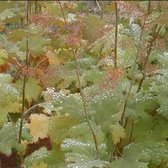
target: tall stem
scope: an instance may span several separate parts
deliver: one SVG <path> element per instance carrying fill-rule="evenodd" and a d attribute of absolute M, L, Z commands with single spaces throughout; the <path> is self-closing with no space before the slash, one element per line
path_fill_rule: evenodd
<path fill-rule="evenodd" d="M 125 127 L 124 128 L 126 127 L 125 120 L 125 115 L 126 109 L 128 102 L 131 92 L 132 88 L 134 83 L 133 80 L 131 80 L 129 88 L 127 93 L 125 99 L 123 106 L 121 117 L 119 123 L 120 121 L 121 126 Z M 143 23 L 141 33 L 139 39 L 137 51 L 134 62 L 133 66 L 133 70 L 135 70 L 137 61 L 138 59 L 141 47 L 141 44 L 144 30 L 145 26 L 146 16 L 146 14 L 145 14 Z M 119 151 L 118 146 L 119 148 L 122 142 L 121 140 L 119 143 L 115 145 L 111 152 L 110 161 L 112 161 L 112 159 L 116 154 L 120 152 L 121 154 L 121 151 Z M 132 126 L 131 137 L 132 139 L 132 134 L 133 128 Z"/>
<path fill-rule="evenodd" d="M 124 123 L 125 113 L 127 105 L 131 90 L 132 90 L 133 83 L 132 79 L 130 85 L 130 86 L 126 96 L 124 104 L 122 113 L 120 121 L 120 123 L 123 127 Z M 133 71 L 135 71 L 136 65 L 139 55 L 140 52 L 142 39 L 144 30 L 145 23 L 146 19 L 146 15 L 145 14 L 144 22 L 143 23 L 141 32 L 138 44 L 137 54 L 136 55 L 133 66 Z"/>
<path fill-rule="evenodd" d="M 149 45 L 147 49 L 146 55 L 143 65 L 142 63 L 141 71 L 145 70 L 146 66 L 148 62 L 149 57 L 152 51 L 153 46 L 156 40 L 161 29 L 161 26 L 157 26 L 154 32 L 154 34 L 152 40 L 151 40 Z M 137 91 L 138 93 L 140 91 L 144 80 L 145 80 L 146 76 L 145 74 L 144 76 L 139 83 Z"/>
<path fill-rule="evenodd" d="M 28 0 L 29 2 L 29 12 L 31 15 L 32 11 L 32 2 Z"/>
<path fill-rule="evenodd" d="M 23 78 L 22 93 L 22 104 L 21 119 L 20 124 L 19 135 L 19 139 L 18 140 L 20 144 L 21 142 L 22 133 L 23 125 L 24 114 L 25 108 L 25 96 L 26 80 L 27 78 L 26 73 L 23 73 Z M 29 51 L 29 46 L 28 37 L 26 37 L 26 56 L 25 65 L 26 69 L 28 65 Z M 29 20 L 28 22 L 29 16 L 29 0 L 26 2 L 26 28 L 28 31 Z"/>
<path fill-rule="evenodd" d="M 96 2 L 96 6 L 97 5 L 100 12 L 102 11 L 101 7 L 98 1 L 99 0 L 94 1 Z"/>
<path fill-rule="evenodd" d="M 37 13 L 38 13 L 37 8 L 38 10 L 38 0 L 35 0 L 34 9 L 35 7 L 34 12 Z"/>
<path fill-rule="evenodd" d="M 131 83 L 129 87 L 128 92 L 126 96 L 124 104 L 122 113 L 120 121 L 120 123 L 123 127 L 125 123 L 125 121 L 124 123 L 125 117 L 125 113 L 128 101 L 132 88 L 133 84 L 132 80 Z"/>
<path fill-rule="evenodd" d="M 147 12 L 148 16 L 151 12 L 151 0 L 148 1 L 148 7 Z"/>
<path fill-rule="evenodd" d="M 58 1 L 59 5 L 61 9 L 62 14 L 66 28 L 68 28 L 68 25 L 66 20 L 64 11 L 62 5 L 60 1 Z"/>
<path fill-rule="evenodd" d="M 77 81 L 79 86 L 80 94 L 82 98 L 83 107 L 84 111 L 84 116 L 86 119 L 86 121 L 88 125 L 92 135 L 94 141 L 96 153 L 96 158 L 99 158 L 99 152 L 97 139 L 91 124 L 89 118 L 86 107 L 86 100 L 83 92 L 81 83 L 80 79 L 79 68 L 77 61 L 77 56 L 75 50 L 72 51 L 74 58 L 75 62 L 76 70 Z M 63 18 L 64 18 L 65 25 L 68 29 L 68 24 L 66 20 L 63 8 L 60 2 L 58 1 L 59 4 L 61 9 Z"/>
<path fill-rule="evenodd" d="M 145 59 L 143 67 L 144 70 L 148 62 L 149 57 L 151 53 L 153 46 L 155 42 L 162 27 L 158 25 L 157 25 L 156 29 L 155 29 L 153 37 L 148 47 L 148 48 Z"/>
<path fill-rule="evenodd" d="M 135 124 L 133 118 L 131 121 L 131 129 L 130 134 L 129 143 L 131 143 L 133 134 L 134 124 Z"/>
<path fill-rule="evenodd" d="M 118 40 L 118 8 L 117 3 L 118 2 L 114 1 L 115 5 L 115 19 L 116 23 L 115 24 L 115 39 L 114 54 L 114 67 L 117 68 L 117 59 L 118 55 L 117 57 L 118 44 L 117 46 Z"/>
<path fill-rule="evenodd" d="M 77 56 L 75 51 L 73 49 L 73 54 L 75 62 L 76 72 L 77 80 L 79 88 L 80 94 L 82 99 L 84 114 L 84 116 L 91 132 L 94 142 L 96 151 L 96 158 L 99 158 L 99 152 L 97 139 L 91 124 L 89 118 L 86 106 L 86 100 L 83 92 L 81 83 L 80 78 L 80 73 L 79 73 L 80 71 L 77 60 Z"/>

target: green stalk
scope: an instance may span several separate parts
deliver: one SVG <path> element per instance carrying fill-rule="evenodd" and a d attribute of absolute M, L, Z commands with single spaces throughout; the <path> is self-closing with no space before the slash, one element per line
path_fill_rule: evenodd
<path fill-rule="evenodd" d="M 38 10 L 38 0 L 35 0 L 34 9 L 35 7 L 34 11 L 35 9 L 35 13 L 38 13 L 37 8 Z"/>
<path fill-rule="evenodd" d="M 68 25 L 66 20 L 64 11 L 62 5 L 60 1 L 58 1 L 59 5 L 60 6 L 63 18 L 64 19 L 65 27 L 68 28 Z"/>
<path fill-rule="evenodd" d="M 26 81 L 27 77 L 26 74 L 23 74 L 23 79 L 22 94 L 22 104 L 21 119 L 20 123 L 19 136 L 19 143 L 21 143 L 22 131 L 23 124 L 24 114 L 23 116 L 25 109 L 25 96 L 26 92 L 25 94 Z M 29 46 L 28 37 L 26 37 L 26 55 L 25 66 L 27 69 L 28 65 L 29 51 Z M 29 0 L 28 0 L 26 4 L 26 28 L 28 31 L 29 20 L 28 22 L 29 16 Z"/>
<path fill-rule="evenodd" d="M 86 121 L 88 125 L 92 135 L 94 141 L 96 153 L 96 158 L 99 158 L 99 151 L 98 146 L 97 139 L 91 124 L 89 118 L 88 113 L 86 107 L 86 99 L 83 92 L 81 83 L 80 79 L 79 68 L 77 61 L 77 56 L 75 50 L 73 49 L 72 53 L 74 57 L 76 70 L 77 81 L 79 86 L 80 94 L 82 98 L 83 107 L 84 111 L 84 116 L 86 119 Z M 59 4 L 61 9 L 65 24 L 68 29 L 68 24 L 67 24 L 63 8 L 60 2 L 58 1 Z"/>
<path fill-rule="evenodd" d="M 129 88 L 127 93 L 126 96 L 123 106 L 121 117 L 119 122 L 121 125 L 122 126 L 125 128 L 126 127 L 125 120 L 125 115 L 126 109 L 128 102 L 131 92 L 134 82 L 135 81 L 131 80 Z M 146 14 L 145 13 L 144 21 L 143 23 L 141 32 L 138 44 L 137 52 L 136 55 L 133 66 L 133 70 L 135 70 L 137 61 L 140 53 L 142 39 L 145 25 L 146 18 Z M 118 152 L 119 151 L 118 147 L 121 145 L 122 141 L 119 142 L 119 143 L 115 145 L 111 152 L 110 162 L 111 162 L 116 154 L 119 153 L 120 156 L 121 152 L 122 151 Z M 131 133 L 131 139 L 132 137 L 132 131 Z M 132 130 L 133 132 L 133 128 L 132 126 Z"/>
<path fill-rule="evenodd" d="M 84 112 L 84 116 L 91 132 L 94 142 L 95 145 L 96 155 L 97 160 L 99 157 L 99 152 L 97 139 L 91 124 L 89 118 L 89 117 L 86 106 L 86 101 L 85 96 L 83 92 L 81 83 L 80 79 L 80 75 L 79 71 L 80 72 L 77 60 L 77 56 L 75 51 L 73 49 L 73 54 L 75 62 L 76 72 L 77 80 L 79 88 L 80 93 L 82 100 Z"/>
<path fill-rule="evenodd" d="M 147 13 L 148 15 L 151 14 L 151 0 L 149 0 L 148 3 L 148 7 L 147 11 L 149 11 Z"/>
<path fill-rule="evenodd" d="M 22 105 L 21 118 L 20 122 L 19 133 L 18 141 L 21 145 L 22 134 L 23 126 L 24 117 L 25 105 L 25 98 L 26 92 L 25 94 L 26 83 L 27 77 L 25 73 L 24 72 L 23 77 L 22 93 Z M 26 53 L 25 68 L 29 67 L 28 66 L 29 50 L 29 46 L 28 37 L 26 37 Z M 31 1 L 27 0 L 26 5 L 26 28 L 28 31 L 29 21 L 29 4 L 30 6 L 29 2 Z M 21 161 L 20 166 L 21 168 L 23 164 L 23 154 L 24 153 L 20 152 L 20 157 Z"/>
<path fill-rule="evenodd" d="M 123 127 L 124 125 L 125 113 L 128 101 L 132 88 L 134 82 L 131 80 L 130 86 L 128 91 L 126 97 L 123 108 L 122 115 L 120 121 L 120 123 Z M 141 32 L 138 44 L 137 54 L 136 55 L 133 66 L 133 72 L 135 70 L 137 61 L 138 59 L 141 47 L 141 44 L 144 30 L 146 18 L 146 14 L 144 20 L 144 22 L 143 23 Z"/>
<path fill-rule="evenodd" d="M 118 55 L 117 57 L 118 43 L 118 10 L 117 1 L 114 1 L 115 5 L 115 22 L 116 20 L 115 27 L 115 39 L 114 54 L 114 67 L 117 68 L 117 59 Z"/>

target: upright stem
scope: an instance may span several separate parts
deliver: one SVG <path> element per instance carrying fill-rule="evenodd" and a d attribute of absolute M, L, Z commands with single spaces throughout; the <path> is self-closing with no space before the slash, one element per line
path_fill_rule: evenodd
<path fill-rule="evenodd" d="M 32 2 L 28 0 L 29 2 L 29 12 L 31 15 L 32 11 Z"/>
<path fill-rule="evenodd" d="M 83 92 L 81 83 L 80 78 L 79 67 L 78 65 L 76 52 L 73 50 L 73 54 L 75 62 L 76 72 L 77 80 L 79 88 L 80 93 L 82 100 L 84 112 L 84 116 L 86 119 L 86 121 L 88 125 L 92 135 L 94 142 L 96 151 L 96 155 L 98 155 L 95 157 L 99 158 L 99 152 L 97 139 L 91 124 L 89 118 L 86 106 L 86 100 Z"/>
<path fill-rule="evenodd" d="M 98 0 L 96 0 L 96 5 L 97 5 L 100 12 L 102 11 L 100 4 L 99 4 Z"/>
<path fill-rule="evenodd" d="M 66 20 L 64 11 L 62 5 L 60 1 L 58 1 L 59 5 L 61 9 L 62 14 L 66 28 L 68 28 L 68 25 Z"/>
<path fill-rule="evenodd" d="M 20 124 L 19 135 L 19 139 L 18 140 L 20 144 L 21 142 L 22 133 L 23 125 L 24 114 L 25 108 L 25 94 L 26 80 L 27 78 L 26 73 L 23 73 L 23 79 L 22 94 L 22 104 L 21 119 Z M 29 0 L 26 2 L 26 28 L 28 31 L 29 20 L 28 22 L 29 16 Z M 27 69 L 28 63 L 29 51 L 28 47 L 29 49 L 28 37 L 26 37 L 26 55 L 25 66 Z"/>
<path fill-rule="evenodd" d="M 124 104 L 122 113 L 120 121 L 120 123 L 123 127 L 125 123 L 125 121 L 124 123 L 125 117 L 125 113 L 128 101 L 132 88 L 133 84 L 132 80 L 131 83 L 132 84 L 130 84 L 128 92 L 126 96 Z"/>
<path fill-rule="evenodd" d="M 97 139 L 91 124 L 89 118 L 86 107 L 86 100 L 83 92 L 81 83 L 80 79 L 79 68 L 77 61 L 77 56 L 75 51 L 73 49 L 72 53 L 73 51 L 73 54 L 75 62 L 76 69 L 77 81 L 79 86 L 80 94 L 82 98 L 83 107 L 84 111 L 84 117 L 85 117 L 90 130 L 94 141 L 96 152 L 96 158 L 99 158 L 99 151 L 98 146 Z M 58 2 L 59 4 L 61 9 L 65 24 L 68 29 L 68 24 L 66 20 L 63 8 L 59 0 Z"/>
<path fill-rule="evenodd" d="M 129 88 L 127 93 L 126 96 L 123 106 L 121 117 L 119 123 L 120 121 L 121 126 L 125 127 L 124 128 L 126 127 L 125 120 L 125 115 L 126 109 L 128 102 L 131 92 L 134 82 L 131 80 Z M 138 44 L 137 52 L 135 58 L 133 66 L 133 70 L 135 70 L 136 66 L 137 60 L 138 59 L 141 47 L 141 44 L 144 30 L 146 18 L 146 14 L 145 13 L 144 21 L 143 23 L 141 32 Z M 122 142 L 121 140 L 119 143 L 115 145 L 111 152 L 110 161 L 112 161 L 112 159 L 116 154 L 120 152 L 121 154 L 121 151 L 119 151 L 118 147 L 120 147 Z M 131 137 L 132 139 L 132 134 L 133 128 L 132 126 L 131 133 Z"/>
<path fill-rule="evenodd" d="M 147 12 L 148 16 L 151 12 L 151 0 L 148 1 L 148 7 Z"/>
<path fill-rule="evenodd" d="M 158 26 L 158 24 L 154 32 L 154 34 L 152 40 L 151 40 L 147 51 L 146 56 L 143 67 L 143 70 L 145 68 L 148 62 L 149 57 L 152 50 L 154 44 L 156 40 L 161 29 L 161 26 Z"/>
<path fill-rule="evenodd" d="M 114 1 L 115 5 L 115 21 L 116 19 L 115 28 L 115 39 L 114 54 L 114 67 L 117 68 L 117 56 L 118 44 L 117 46 L 118 40 L 118 8 L 117 3 L 118 2 Z"/>
<path fill-rule="evenodd" d="M 133 82 L 134 81 L 131 81 L 129 89 L 127 94 L 126 97 L 124 104 L 122 113 L 120 121 L 120 123 L 123 127 L 124 123 L 125 113 L 127 105 L 131 90 L 132 90 Z M 136 55 L 133 66 L 133 72 L 135 70 L 137 61 L 138 59 L 141 47 L 141 44 L 143 35 L 144 29 L 146 18 L 146 17 L 145 15 L 144 22 L 143 23 L 141 32 L 138 44 L 137 54 Z"/>
<path fill-rule="evenodd" d="M 130 134 L 129 143 L 131 143 L 133 134 L 134 124 L 135 124 L 133 119 L 129 122 L 131 122 L 131 129 Z"/>
<path fill-rule="evenodd" d="M 103 19 L 104 13 L 104 5 L 103 3 L 100 7 L 100 4 L 98 0 L 95 0 L 96 4 L 97 5 L 101 16 L 100 19 Z M 101 8 L 101 6 L 102 6 L 102 7 Z"/>
<path fill-rule="evenodd" d="M 35 0 L 34 9 L 35 7 L 34 11 L 35 13 L 39 13 L 37 11 L 38 7 L 37 3 L 38 5 L 38 0 Z"/>
<path fill-rule="evenodd" d="M 152 40 L 151 40 L 147 50 L 145 59 L 143 65 L 142 63 L 141 71 L 143 71 L 145 69 L 148 62 L 149 57 L 152 50 L 154 44 L 156 40 L 161 29 L 161 26 L 157 26 L 154 32 L 154 34 Z M 146 76 L 144 74 L 144 76 L 140 82 L 139 83 L 138 87 L 137 92 L 139 92 L 142 86 L 144 80 Z"/>
<path fill-rule="evenodd" d="M 161 26 L 158 26 L 155 31 L 154 34 L 152 41 L 151 41 L 147 51 L 147 54 L 143 65 L 141 71 L 144 69 L 145 69 L 146 66 L 148 61 L 149 56 L 152 50 L 153 45 L 156 40 L 157 37 L 161 29 Z M 146 76 L 144 75 L 142 79 L 139 83 L 137 91 L 137 93 L 139 92 L 142 86 L 144 80 Z M 130 140 L 129 142 L 131 142 L 133 133 L 134 124 L 134 120 L 132 120 L 132 125 L 131 129 Z M 147 15 L 149 15 L 151 11 L 151 1 L 149 0 L 148 4 L 148 8 Z M 144 19 L 144 23 L 142 29 L 144 31 L 145 20 L 147 19 Z M 142 37 L 143 31 L 142 33 L 141 31 L 141 35 L 140 40 Z M 137 58 L 138 60 L 138 55 L 140 54 L 137 54 Z"/>

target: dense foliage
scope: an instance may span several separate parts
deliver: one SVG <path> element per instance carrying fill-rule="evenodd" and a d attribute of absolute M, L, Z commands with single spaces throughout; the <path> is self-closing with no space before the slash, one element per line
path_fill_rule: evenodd
<path fill-rule="evenodd" d="M 168 168 L 168 59 L 168 26 L 167 22 L 168 12 L 168 3 L 164 1 L 49 1 L 39 1 L 1 1 L 0 8 L 0 128 L 0 164 L 2 168 L 13 168 L 17 167 L 36 168 L 161 168 Z M 4 157 L 8 158 L 15 154 L 17 158 L 11 167 L 5 163 Z"/>

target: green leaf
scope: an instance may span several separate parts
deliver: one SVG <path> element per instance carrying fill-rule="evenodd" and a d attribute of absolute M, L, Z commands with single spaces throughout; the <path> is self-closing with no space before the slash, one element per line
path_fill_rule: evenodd
<path fill-rule="evenodd" d="M 36 80 L 32 78 L 28 78 L 26 82 L 25 92 L 26 94 L 26 99 L 30 102 L 34 100 L 37 100 L 42 91 L 42 87 L 38 84 Z M 19 80 L 15 83 L 15 85 L 21 93 L 23 82 L 24 81 Z"/>
<path fill-rule="evenodd" d="M 160 116 L 157 117 L 156 116 L 153 120 L 152 132 L 153 130 L 151 139 L 155 140 L 156 142 L 160 141 L 165 142 L 167 140 L 168 134 L 167 129 L 164 129 L 168 127 L 168 124 L 167 119 L 164 118 Z"/>
<path fill-rule="evenodd" d="M 160 95 L 156 98 L 158 98 L 158 102 L 160 106 L 156 111 L 157 111 L 157 113 L 168 119 L 168 101 L 166 96 L 160 96 Z"/>
<path fill-rule="evenodd" d="M 168 127 L 167 120 L 165 118 L 157 116 L 154 118 L 150 117 L 140 118 L 134 122 L 134 129 L 132 137 L 133 138 L 135 142 L 143 142 L 151 140 L 155 140 L 157 142 L 162 141 L 166 141 L 166 140 L 168 136 L 167 129 L 164 129 Z"/>
<path fill-rule="evenodd" d="M 79 58 L 78 61 L 79 64 L 82 70 L 83 69 L 88 70 L 89 69 L 94 65 L 96 65 L 96 59 L 92 58 L 94 57 L 87 56 L 83 58 Z"/>
<path fill-rule="evenodd" d="M 86 168 L 84 167 L 91 168 L 95 167 L 98 168 L 103 168 L 107 166 L 107 163 L 105 161 L 99 160 L 90 160 L 88 161 L 81 161 L 77 163 L 72 163 L 68 165 L 68 168 L 77 168 L 75 167 L 82 168 Z"/>
<path fill-rule="evenodd" d="M 8 34 L 7 38 L 9 41 L 16 42 L 21 41 L 25 38 L 28 37 L 32 37 L 33 35 L 33 34 L 25 30 L 21 29 L 18 29 Z"/>
<path fill-rule="evenodd" d="M 138 117 L 145 118 L 149 116 L 147 115 L 155 111 L 159 106 L 158 101 L 156 95 L 155 95 L 151 92 L 148 90 L 144 91 L 144 90 L 140 91 L 139 93 L 135 94 L 134 99 L 130 100 L 129 105 L 128 103 L 127 116 L 128 116 L 135 119 L 136 118 L 140 118 Z"/>
<path fill-rule="evenodd" d="M 0 20 L 3 20 L 7 18 L 10 18 L 16 15 L 10 10 L 12 9 L 5 9 L 0 15 Z"/>
<path fill-rule="evenodd" d="M 59 146 L 54 146 L 53 144 L 53 148 L 49 153 L 48 151 L 48 155 L 45 157 L 44 157 L 43 161 L 49 165 L 49 168 L 52 167 L 50 168 L 54 167 L 63 168 L 65 167 L 64 163 L 65 165 L 64 161 L 65 163 L 64 158 L 65 160 L 64 155 L 64 153 L 60 148 Z"/>
<path fill-rule="evenodd" d="M 57 147 L 53 146 L 53 149 L 50 151 L 46 151 L 48 150 L 44 147 L 43 147 L 38 150 L 34 151 L 31 155 L 27 156 L 24 160 L 24 163 L 26 166 L 30 166 L 34 163 L 38 163 L 37 164 L 41 162 L 46 163 L 49 168 L 56 167 L 60 168 L 64 168 L 64 162 L 63 164 L 64 159 L 64 155 L 62 151 Z"/>
<path fill-rule="evenodd" d="M 34 36 L 29 38 L 29 48 L 32 54 L 35 55 L 42 53 L 45 51 L 44 48 L 45 45 L 49 45 L 50 40 L 38 35 Z M 20 51 L 26 51 L 26 41 L 25 37 L 22 41 L 18 42 L 17 43 L 20 48 Z"/>
<path fill-rule="evenodd" d="M 128 168 L 135 168 L 133 167 L 142 168 L 148 168 L 148 163 L 142 161 L 142 162 L 138 160 L 141 158 L 141 157 L 143 149 L 143 146 L 140 144 L 135 144 L 133 143 L 125 147 L 122 157 L 117 160 L 114 160 L 111 165 L 111 167 L 118 168 L 123 168 L 121 167 Z"/>
<path fill-rule="evenodd" d="M 34 151 L 31 155 L 27 156 L 24 160 L 24 164 L 28 166 L 30 166 L 32 163 L 39 162 L 42 160 L 43 160 L 43 158 L 47 156 L 48 152 L 46 148 L 44 147 L 43 147 L 38 150 Z"/>
<path fill-rule="evenodd" d="M 134 134 L 133 135 L 133 139 L 134 139 L 139 142 L 141 141 L 145 141 L 151 139 L 151 135 L 152 121 L 150 118 L 146 118 L 148 119 L 144 119 L 139 121 L 135 124 Z"/>
<path fill-rule="evenodd" d="M 62 145 L 61 144 L 62 149 L 66 151 L 65 155 L 66 161 L 68 164 L 69 162 L 68 167 L 73 167 L 73 168 L 77 167 L 82 168 L 86 167 L 91 168 L 95 166 L 98 167 L 103 168 L 104 165 L 105 167 L 106 162 L 101 160 L 95 160 L 93 159 L 95 152 L 95 148 L 94 143 L 86 143 L 79 140 L 71 139 L 65 139 Z"/>
<path fill-rule="evenodd" d="M 133 38 L 135 38 L 135 40 L 139 40 L 141 32 L 142 31 L 140 25 L 138 24 L 132 23 L 130 26 L 130 33 Z"/>
<path fill-rule="evenodd" d="M 0 112 L 1 117 L 0 118 L 0 128 L 7 120 L 8 111 L 5 109 L 1 109 Z"/>
<path fill-rule="evenodd" d="M 119 124 L 116 124 L 111 126 L 112 132 L 112 139 L 114 144 L 115 144 L 119 143 L 121 139 L 125 138 L 126 133 L 125 132 L 124 128 Z"/>
<path fill-rule="evenodd" d="M 93 40 L 95 40 L 97 36 L 98 31 L 102 28 L 104 24 L 104 20 L 102 19 L 100 19 L 96 16 L 92 14 L 91 14 L 86 18 L 84 18 L 84 23 L 88 26 L 87 29 L 86 28 L 84 33 L 86 34 L 84 34 L 86 38 Z"/>
<path fill-rule="evenodd" d="M 1 84 L 10 83 L 12 80 L 12 78 L 10 74 L 8 74 L 0 73 L 0 82 Z"/>
<path fill-rule="evenodd" d="M 105 56 L 109 56 L 111 54 L 112 50 L 112 49 L 114 42 L 112 39 L 114 39 L 114 32 L 110 31 L 109 33 L 104 35 L 103 37 L 99 38 L 90 45 L 90 49 L 89 51 L 92 55 L 97 56 L 98 56 L 98 57 L 102 55 Z"/>
<path fill-rule="evenodd" d="M 28 168 L 48 168 L 47 164 L 43 162 L 38 162 L 40 163 L 33 163 L 31 167 Z"/>
<path fill-rule="evenodd" d="M 32 140 L 32 136 L 31 138 L 29 127 L 28 129 L 27 124 L 25 120 L 23 120 L 22 131 L 22 140 L 24 141 L 25 140 L 29 142 Z M 18 119 L 16 123 L 16 130 L 19 134 L 20 126 L 20 120 L 22 119 Z"/>
<path fill-rule="evenodd" d="M 4 59 L 7 58 L 8 58 L 7 52 L 5 50 L 1 49 L 0 50 L 0 65 L 4 64 L 5 63 Z"/>
<path fill-rule="evenodd" d="M 84 122 L 81 123 L 81 124 L 74 126 L 69 130 L 70 134 L 70 137 L 73 138 L 79 139 L 85 142 L 91 142 L 93 141 L 93 137 L 90 131 L 90 129 L 88 125 L 88 123 Z M 93 122 L 91 122 L 93 130 L 94 129 L 96 133 L 95 133 L 97 138 L 98 144 L 100 144 L 104 143 L 104 135 L 99 127 L 99 129 L 98 129 L 96 124 Z"/>
<path fill-rule="evenodd" d="M 16 3 L 18 2 L 10 1 L 11 2 L 2 1 L 0 7 L 0 11 L 5 11 L 3 10 L 14 8 Z"/>
<path fill-rule="evenodd" d="M 168 146 L 166 143 L 162 142 L 156 142 L 153 140 L 149 140 L 151 141 L 146 141 L 138 143 L 132 143 L 125 147 L 123 153 L 122 157 L 116 161 L 112 162 L 116 164 L 117 165 L 121 163 L 122 166 L 124 160 L 125 164 L 131 167 L 131 166 L 136 165 L 141 167 L 146 166 L 150 163 L 157 165 L 158 165 L 162 162 L 167 161 L 168 157 L 168 153 L 167 152 Z"/>
<path fill-rule="evenodd" d="M 95 150 L 94 148 L 94 144 L 95 143 L 91 142 L 86 143 L 76 139 L 65 139 L 62 144 L 61 146 L 63 150 L 67 151 L 68 152 L 73 152 L 77 153 L 84 154 L 91 158 L 94 154 Z"/>
<path fill-rule="evenodd" d="M 114 97 L 102 95 L 102 96 L 97 98 L 97 100 L 95 99 L 92 105 L 93 108 L 96 112 L 94 116 L 95 118 L 96 123 L 99 125 L 101 125 L 101 127 L 104 133 L 105 130 L 105 132 L 109 130 L 109 126 L 113 120 L 113 116 L 112 115 L 118 112 L 119 112 L 119 108 Z"/>
<path fill-rule="evenodd" d="M 53 116 L 50 120 L 50 122 L 49 135 L 53 143 L 54 142 L 56 144 L 60 144 L 68 135 L 69 129 L 75 125 L 77 125 L 79 121 L 74 118 L 73 118 L 69 116 L 61 115 L 63 116 Z"/>
<path fill-rule="evenodd" d="M 148 168 L 147 164 L 148 165 L 147 163 L 143 163 L 136 161 L 132 161 L 132 162 L 122 159 L 118 159 L 120 160 L 116 160 L 112 162 L 111 167 L 114 168 L 124 168 L 122 167 L 127 168 L 136 168 L 134 167 L 139 168 Z"/>
<path fill-rule="evenodd" d="M 103 76 L 103 72 L 102 72 L 97 69 L 93 69 L 86 71 L 84 74 L 84 79 L 87 81 L 93 82 L 94 83 L 100 80 Z"/>
<path fill-rule="evenodd" d="M 163 52 L 165 53 L 161 54 L 160 53 L 156 55 L 155 54 L 155 58 L 158 62 L 160 66 L 161 65 L 162 68 L 166 68 L 166 72 L 167 70 L 168 62 L 167 58 L 168 52 Z"/>
<path fill-rule="evenodd" d="M 17 133 L 15 127 L 11 124 L 13 123 L 6 123 L 6 125 L 5 123 L 0 131 L 0 152 L 9 156 L 12 152 L 12 148 L 13 149 L 19 150 L 19 145 L 17 137 Z"/>
<path fill-rule="evenodd" d="M 20 111 L 20 107 L 21 107 L 19 103 L 20 99 L 19 100 L 19 95 L 20 95 L 17 89 L 10 84 L 9 83 L 11 82 L 12 78 L 10 75 L 4 74 L 0 74 L 0 116 L 1 114 L 0 122 L 0 126 L 2 126 L 5 121 L 6 123 L 7 119 L 8 112 L 18 112 Z"/>
<path fill-rule="evenodd" d="M 62 109 L 58 110 L 62 113 L 60 114 L 66 114 L 66 113 L 70 114 L 70 116 L 74 117 L 72 118 L 80 119 L 83 113 L 83 107 L 81 97 L 79 94 L 69 94 L 69 95 L 61 97 L 62 96 L 55 96 L 54 100 L 53 98 L 53 103 L 56 107 L 60 107 Z M 60 99 L 57 99 L 58 98 Z"/>

